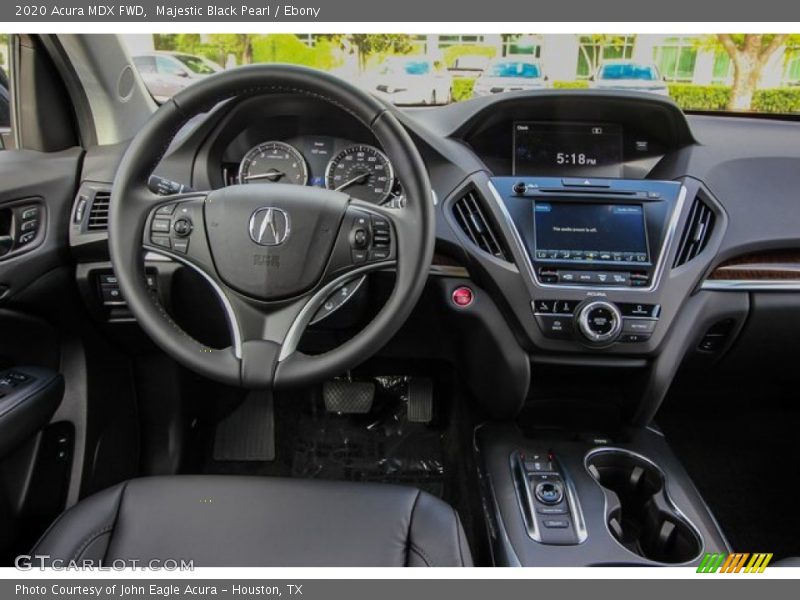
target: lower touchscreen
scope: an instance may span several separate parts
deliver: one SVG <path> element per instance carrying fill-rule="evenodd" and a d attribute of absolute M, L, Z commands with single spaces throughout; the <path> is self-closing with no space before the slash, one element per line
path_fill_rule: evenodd
<path fill-rule="evenodd" d="M 534 208 L 536 258 L 540 260 L 617 262 L 622 263 L 645 263 L 649 261 L 647 239 L 643 206 L 638 204 L 605 204 L 562 202 L 536 202 Z"/>

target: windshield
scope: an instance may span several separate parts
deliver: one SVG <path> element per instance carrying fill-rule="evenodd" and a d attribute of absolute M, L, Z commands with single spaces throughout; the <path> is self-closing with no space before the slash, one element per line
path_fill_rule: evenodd
<path fill-rule="evenodd" d="M 220 69 L 212 68 L 205 59 L 196 56 L 179 54 L 181 55 L 174 55 L 175 58 L 196 74 L 205 75 L 213 74 L 215 72 Z"/>
<path fill-rule="evenodd" d="M 408 61 L 386 65 L 381 71 L 382 74 L 386 74 L 427 75 L 431 72 L 431 67 L 430 63 L 426 61 L 412 60 L 413 61 Z"/>
<path fill-rule="evenodd" d="M 599 74 L 599 78 L 606 80 L 636 80 L 653 81 L 658 79 L 657 71 L 654 67 L 640 65 L 628 63 L 629 64 L 618 64 L 606 65 L 602 67 Z"/>
<path fill-rule="evenodd" d="M 254 63 L 278 63 L 302 65 L 330 72 L 397 106 L 429 106 L 461 102 L 489 95 L 509 93 L 524 88 L 512 83 L 482 83 L 487 77 L 537 81 L 530 94 L 549 89 L 587 90 L 592 88 L 632 90 L 636 93 L 668 96 L 686 111 L 704 111 L 800 114 L 800 34 L 694 34 L 686 35 L 646 34 L 548 34 L 526 33 L 490 34 L 216 34 L 161 33 L 122 35 L 149 91 L 159 103 L 214 72 Z"/>
<path fill-rule="evenodd" d="M 492 67 L 489 74 L 493 77 L 535 78 L 540 77 L 540 70 L 538 66 L 534 64 L 521 62 L 506 62 L 496 64 Z"/>

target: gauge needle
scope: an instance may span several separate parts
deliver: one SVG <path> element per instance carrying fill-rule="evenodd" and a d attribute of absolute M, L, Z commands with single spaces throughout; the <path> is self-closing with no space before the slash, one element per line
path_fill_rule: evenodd
<path fill-rule="evenodd" d="M 341 185 L 336 187 L 334 191 L 340 191 L 354 184 L 359 182 L 365 178 L 369 177 L 370 173 L 366 172 L 367 173 L 362 173 L 355 177 L 354 177 Z"/>
<path fill-rule="evenodd" d="M 243 177 L 247 181 L 252 180 L 265 179 L 269 179 L 275 181 L 286 175 L 285 173 L 277 170 L 272 170 L 266 173 L 254 175 L 250 175 Z"/>

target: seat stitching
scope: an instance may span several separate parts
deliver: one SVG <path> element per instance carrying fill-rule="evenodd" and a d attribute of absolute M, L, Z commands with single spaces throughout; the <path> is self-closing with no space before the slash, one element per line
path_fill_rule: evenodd
<path fill-rule="evenodd" d="M 455 520 L 456 538 L 460 561 L 461 561 L 461 566 L 465 566 L 464 556 L 462 548 L 461 537 L 460 520 L 457 512 L 455 508 L 451 507 Z"/>
<path fill-rule="evenodd" d="M 77 561 L 93 541 L 112 530 L 114 526 L 113 524 L 107 526 L 90 534 L 78 547 L 78 550 L 74 554 L 70 562 Z"/>
<path fill-rule="evenodd" d="M 422 549 L 412 542 L 410 545 L 410 549 L 418 555 L 425 563 L 427 567 L 433 567 L 434 565 L 433 561 L 430 558 Z"/>
<path fill-rule="evenodd" d="M 417 490 L 416 493 L 409 516 L 409 520 L 406 538 L 407 547 L 406 550 L 406 564 L 408 564 L 408 550 L 414 546 L 412 539 L 412 528 L 414 520 L 414 514 L 421 494 L 420 490 Z"/>
<path fill-rule="evenodd" d="M 414 519 L 414 515 L 422 494 L 421 490 L 417 490 L 416 496 L 412 508 L 409 523 L 409 528 L 407 536 L 409 548 L 419 555 L 421 557 L 428 567 L 434 566 L 434 562 L 426 552 L 412 540 L 411 531 Z"/>
<path fill-rule="evenodd" d="M 104 555 L 104 559 L 107 558 L 108 553 L 111 548 L 111 543 L 112 545 L 114 531 L 116 527 L 119 518 L 119 514 L 124 500 L 124 496 L 127 490 L 128 485 L 131 481 L 125 481 L 122 485 L 122 489 L 120 490 L 119 499 L 116 510 L 114 516 L 108 543 Z"/>

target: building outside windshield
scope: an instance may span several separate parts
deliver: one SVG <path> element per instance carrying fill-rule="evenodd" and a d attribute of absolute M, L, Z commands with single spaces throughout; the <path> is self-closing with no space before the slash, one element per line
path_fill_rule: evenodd
<path fill-rule="evenodd" d="M 134 62 L 153 97 L 160 102 L 215 71 L 256 63 L 283 63 L 303 65 L 331 72 L 398 106 L 432 106 L 464 101 L 476 97 L 514 92 L 553 89 L 587 89 L 626 90 L 670 96 L 685 111 L 725 111 L 787 114 L 800 112 L 800 35 L 762 34 L 667 35 L 663 34 L 616 35 L 524 34 L 446 35 L 362 34 L 139 34 L 123 36 Z"/>

